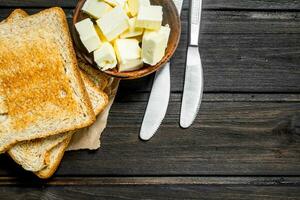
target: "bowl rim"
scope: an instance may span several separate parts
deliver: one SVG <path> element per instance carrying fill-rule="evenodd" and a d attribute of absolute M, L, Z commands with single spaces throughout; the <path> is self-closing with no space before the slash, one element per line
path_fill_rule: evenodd
<path fill-rule="evenodd" d="M 176 20 L 175 25 L 176 23 L 176 28 L 178 31 L 177 37 L 172 44 L 171 51 L 167 54 L 154 66 L 147 65 L 147 67 L 144 67 L 138 70 L 127 72 L 121 72 L 109 70 L 105 71 L 100 71 L 102 72 L 109 76 L 117 78 L 126 80 L 135 79 L 141 78 L 149 75 L 157 71 L 165 65 L 173 56 L 179 44 L 180 39 L 181 35 L 181 22 L 178 10 L 177 9 L 174 2 L 170 0 L 166 1 L 171 4 L 169 5 L 174 8 L 175 14 L 175 19 L 171 20 Z M 74 41 L 74 45 L 77 53 L 88 63 L 94 68 L 99 69 L 96 65 L 95 62 L 91 63 L 87 56 L 85 52 L 79 48 L 78 47 L 75 41 L 76 40 L 75 38 L 79 39 L 77 35 L 76 37 L 74 34 L 78 34 L 75 28 L 75 24 L 78 22 L 78 18 L 80 15 L 82 11 L 81 10 L 86 0 L 78 0 L 78 2 L 73 12 L 72 23 L 72 37 Z"/>

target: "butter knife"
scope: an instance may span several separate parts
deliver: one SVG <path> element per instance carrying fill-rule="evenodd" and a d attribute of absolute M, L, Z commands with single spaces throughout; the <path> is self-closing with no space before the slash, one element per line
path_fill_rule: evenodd
<path fill-rule="evenodd" d="M 168 108 L 170 93 L 170 63 L 168 62 L 165 66 L 156 73 L 152 88 L 152 89 L 147 107 L 141 129 L 140 134 L 140 138 L 143 140 L 147 140 L 151 139 L 158 129 L 164 118 Z"/>
<path fill-rule="evenodd" d="M 202 98 L 204 82 L 203 77 L 203 70 L 200 56 L 198 43 L 199 39 L 200 29 L 201 14 L 202 6 L 202 0 L 191 0 L 190 13 L 190 32 L 189 45 L 187 55 L 187 59 L 185 77 L 185 82 L 181 108 L 180 125 L 183 128 L 187 128 L 191 126 L 196 118 L 199 110 Z"/>
<path fill-rule="evenodd" d="M 169 102 L 170 94 L 170 63 L 167 63 L 164 67 L 157 72 L 156 73 L 153 84 L 149 100 L 144 117 L 142 125 L 140 132 L 140 138 L 143 140 L 148 140 L 152 138 L 155 134 L 162 122 L 166 114 Z M 173 0 L 176 6 L 180 15 L 182 8 L 183 0 Z"/>

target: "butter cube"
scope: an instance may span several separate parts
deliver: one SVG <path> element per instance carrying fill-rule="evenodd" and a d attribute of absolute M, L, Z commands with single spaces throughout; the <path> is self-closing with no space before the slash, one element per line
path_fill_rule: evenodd
<path fill-rule="evenodd" d="M 136 18 L 130 18 L 128 22 L 129 22 L 129 29 L 125 32 L 120 35 L 120 38 L 130 38 L 138 36 L 143 34 L 144 29 L 142 28 L 138 28 L 135 26 L 136 20 Z"/>
<path fill-rule="evenodd" d="M 171 29 L 167 26 L 163 26 L 157 31 L 148 31 L 150 30 L 145 31 L 143 38 L 142 45 L 142 54 L 143 62 L 153 66 L 155 65 L 164 57 L 166 48 L 167 48 L 170 33 Z"/>
<path fill-rule="evenodd" d="M 95 50 L 99 48 L 101 45 L 101 41 L 95 29 L 92 21 L 88 18 L 86 19 L 81 21 L 75 24 L 75 27 L 79 34 L 81 40 L 84 45 L 88 51 L 90 53 Z"/>
<path fill-rule="evenodd" d="M 123 8 L 127 0 L 104 0 L 105 2 L 115 7 L 116 6 L 121 6 Z"/>
<path fill-rule="evenodd" d="M 101 30 L 103 34 L 108 41 L 111 41 L 115 39 L 121 34 L 126 31 L 129 27 L 128 17 L 124 11 L 123 11 L 122 7 L 118 6 L 107 13 L 101 18 L 97 20 L 97 24 Z"/>
<path fill-rule="evenodd" d="M 84 5 L 82 9 L 85 12 L 94 18 L 98 19 L 102 17 L 105 13 L 109 12 L 112 8 L 110 5 L 104 2 L 96 0 L 87 0 Z"/>
<path fill-rule="evenodd" d="M 133 71 L 139 69 L 144 66 L 141 57 L 141 47 L 140 49 L 138 40 L 134 39 L 118 39 L 115 41 L 115 45 L 114 45 L 117 56 L 119 63 L 119 71 L 122 72 L 129 71 Z"/>
<path fill-rule="evenodd" d="M 132 16 L 136 16 L 138 14 L 140 6 L 142 5 L 146 6 L 150 6 L 151 5 L 149 0 L 128 0 L 128 5 L 130 13 Z"/>
<path fill-rule="evenodd" d="M 84 38 L 80 37 L 82 42 L 88 51 L 90 53 L 97 49 L 101 46 L 101 42 L 98 41 L 100 41 L 98 36 L 91 36 L 93 37 Z"/>
<path fill-rule="evenodd" d="M 109 69 L 115 68 L 117 64 L 117 61 L 113 46 L 108 42 L 104 42 L 101 47 L 95 51 L 94 52 L 94 59 L 98 66 L 100 70 L 105 71 Z"/>
<path fill-rule="evenodd" d="M 93 28 L 93 23 L 91 19 L 87 18 L 81 21 L 76 23 L 75 26 L 76 29 L 80 36 L 89 35 L 89 31 L 85 31 L 88 30 L 89 30 Z"/>
<path fill-rule="evenodd" d="M 136 25 L 137 27 L 149 29 L 156 30 L 160 29 L 162 23 L 163 17 L 163 13 L 162 6 L 145 6 L 141 5 L 140 8 L 137 18 Z"/>

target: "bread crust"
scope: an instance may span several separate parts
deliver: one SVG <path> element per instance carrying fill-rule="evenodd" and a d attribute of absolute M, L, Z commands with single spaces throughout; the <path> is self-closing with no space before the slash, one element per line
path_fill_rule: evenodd
<path fill-rule="evenodd" d="M 0 24 L 2 24 L 8 22 L 13 22 L 17 17 L 22 18 L 27 17 L 28 15 L 24 10 L 20 9 L 15 9 L 7 18 L 0 22 Z"/>
<path fill-rule="evenodd" d="M 99 87 L 97 87 L 93 81 L 92 81 L 90 77 L 86 72 L 82 71 L 81 72 L 81 76 L 85 83 L 88 83 L 90 88 L 92 88 L 95 92 L 96 93 L 102 96 L 103 99 L 105 103 L 105 105 L 107 105 L 109 100 L 108 99 L 108 95 L 102 91 Z M 95 109 L 94 107 L 94 111 L 96 115 L 96 116 L 100 114 L 103 110 L 104 109 L 102 105 L 100 103 Z"/>
<path fill-rule="evenodd" d="M 81 78 L 78 66 L 75 50 L 73 44 L 72 39 L 69 28 L 65 13 L 62 8 L 56 7 L 48 9 L 49 12 L 51 12 L 50 9 L 54 9 L 52 10 L 55 11 L 60 15 L 63 25 L 64 31 L 68 36 L 68 46 L 73 63 L 72 67 L 75 72 L 75 74 L 78 81 L 79 79 L 80 85 L 79 83 L 79 88 L 83 94 L 84 102 L 85 102 L 88 109 L 88 113 L 90 116 L 91 117 L 89 121 L 86 122 L 86 125 L 82 125 L 84 126 L 79 128 L 82 128 L 91 125 L 96 119 L 96 117 L 92 107 L 92 104 L 88 96 L 88 94 L 84 85 L 82 78 Z"/>
<path fill-rule="evenodd" d="M 55 148 L 59 148 L 59 154 L 57 155 L 55 160 L 52 166 L 49 166 L 50 164 L 45 168 L 37 172 L 35 172 L 35 175 L 42 179 L 48 179 L 53 176 L 54 172 L 55 173 L 59 166 L 61 162 L 65 152 L 72 138 L 73 137 L 69 137 L 60 144 L 52 149 L 53 150 Z M 51 150 L 48 154 L 50 158 L 50 156 Z"/>

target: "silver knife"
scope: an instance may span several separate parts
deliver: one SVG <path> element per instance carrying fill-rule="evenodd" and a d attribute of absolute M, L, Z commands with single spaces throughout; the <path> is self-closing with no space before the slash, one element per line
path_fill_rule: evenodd
<path fill-rule="evenodd" d="M 149 140 L 155 134 L 163 120 L 165 116 L 169 102 L 170 92 L 170 63 L 167 63 L 166 66 L 165 66 L 156 73 L 152 88 L 152 89 L 147 107 L 140 133 L 140 138 L 143 140 Z"/>
<path fill-rule="evenodd" d="M 140 133 L 140 138 L 143 140 L 148 140 L 152 138 L 158 129 L 162 122 L 165 116 L 169 102 L 170 92 L 170 63 L 167 63 L 164 67 L 157 72 L 156 73 L 151 92 L 150 96 L 145 115 L 143 121 Z M 183 0 L 173 0 L 180 14 L 181 12 Z"/>
<path fill-rule="evenodd" d="M 185 80 L 183 96 L 182 101 L 180 121 L 180 126 L 183 128 L 187 128 L 191 126 L 196 118 L 199 110 L 202 98 L 204 82 L 203 77 L 203 70 L 199 50 L 198 42 L 200 30 L 200 26 L 202 5 L 202 0 L 191 0 L 190 21 L 190 32 L 189 45 L 187 55 L 187 59 L 185 76 Z"/>

